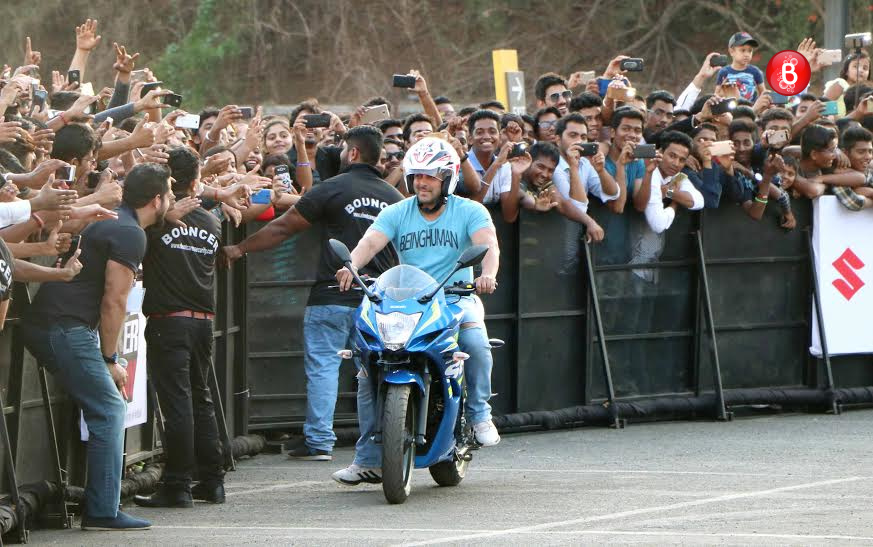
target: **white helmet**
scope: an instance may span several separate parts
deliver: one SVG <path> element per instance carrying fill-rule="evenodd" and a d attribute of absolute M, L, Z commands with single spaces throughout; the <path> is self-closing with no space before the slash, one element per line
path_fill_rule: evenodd
<path fill-rule="evenodd" d="M 403 162 L 403 167 L 408 193 L 414 194 L 413 180 L 415 174 L 425 174 L 442 180 L 441 191 L 444 199 L 453 193 L 457 185 L 460 169 L 460 159 L 454 148 L 445 140 L 434 137 L 425 137 L 417 142 L 406 152 Z"/>

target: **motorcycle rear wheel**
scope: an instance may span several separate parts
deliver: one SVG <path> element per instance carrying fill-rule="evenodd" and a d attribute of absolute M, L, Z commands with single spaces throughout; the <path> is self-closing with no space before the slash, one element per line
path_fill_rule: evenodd
<path fill-rule="evenodd" d="M 388 385 L 384 403 L 382 433 L 382 480 L 384 496 L 390 504 L 400 504 L 405 502 L 411 492 L 411 482 L 415 456 L 415 445 L 414 440 L 416 407 L 414 400 L 410 401 L 412 385 Z"/>
<path fill-rule="evenodd" d="M 441 462 L 429 467 L 429 471 L 433 479 L 439 486 L 448 487 L 459 485 L 465 477 L 470 462 L 462 457 L 458 460 L 455 459 Z"/>

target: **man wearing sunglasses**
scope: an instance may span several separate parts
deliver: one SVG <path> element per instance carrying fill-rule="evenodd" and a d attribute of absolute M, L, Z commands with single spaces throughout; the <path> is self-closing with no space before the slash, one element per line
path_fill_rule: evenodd
<path fill-rule="evenodd" d="M 535 88 L 536 104 L 539 109 L 550 107 L 554 107 L 559 110 L 561 118 L 569 112 L 569 104 L 573 97 L 573 93 L 569 90 L 566 80 L 561 76 L 552 72 L 541 75 L 536 81 Z"/>

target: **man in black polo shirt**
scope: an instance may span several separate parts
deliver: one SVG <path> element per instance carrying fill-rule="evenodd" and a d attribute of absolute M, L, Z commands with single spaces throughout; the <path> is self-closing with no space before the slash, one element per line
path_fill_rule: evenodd
<path fill-rule="evenodd" d="M 156 164 L 139 164 L 127 173 L 118 218 L 89 225 L 81 234 L 81 273 L 69 283 L 51 282 L 42 285 L 24 319 L 22 333 L 24 344 L 37 360 L 51 372 L 82 410 L 89 433 L 87 452 L 88 463 L 82 528 L 88 530 L 117 530 L 150 528 L 150 522 L 119 512 L 125 409 L 122 391 L 127 380 L 126 370 L 118 364 L 116 349 L 121 327 L 126 316 L 127 297 L 146 249 L 145 227 L 163 224 L 164 216 L 173 200 L 167 168 Z"/>
<path fill-rule="evenodd" d="M 307 414 L 304 429 L 305 443 L 287 446 L 291 459 L 330 461 L 336 437 L 333 431 L 333 417 L 337 396 L 339 367 L 342 359 L 336 353 L 346 347 L 353 327 L 355 313 L 362 297 L 353 291 L 344 293 L 327 287 L 335 283 L 335 272 L 341 265 L 330 250 L 329 239 L 335 238 L 354 248 L 383 208 L 403 199 L 402 195 L 383 180 L 375 166 L 379 162 L 382 146 L 382 133 L 373 126 L 357 126 L 347 132 L 341 157 L 342 172 L 305 193 L 298 203 L 283 215 L 237 245 L 222 248 L 228 265 L 247 253 L 274 248 L 287 238 L 310 227 L 314 223 L 323 223 L 327 228 L 320 255 L 316 283 L 311 290 L 304 317 L 304 363 L 307 380 Z M 362 272 L 376 277 L 398 262 L 393 249 L 385 249 Z"/>
<path fill-rule="evenodd" d="M 134 500 L 138 505 L 150 507 L 193 507 L 191 480 L 196 465 L 200 482 L 193 490 L 193 498 L 221 504 L 225 501 L 224 485 L 223 452 L 208 380 L 212 359 L 215 265 L 221 234 L 221 225 L 215 215 L 198 206 L 182 217 L 183 226 L 168 224 L 148 230 L 148 250 L 143 265 L 145 295 L 142 312 L 149 318 L 145 332 L 149 375 L 156 389 L 164 419 L 166 444 L 164 450 L 166 461 L 161 487 L 151 496 L 136 496 Z M 200 180 L 199 157 L 186 146 L 169 150 L 168 164 L 173 178 L 173 192 L 180 205 L 184 199 L 193 200 Z"/>

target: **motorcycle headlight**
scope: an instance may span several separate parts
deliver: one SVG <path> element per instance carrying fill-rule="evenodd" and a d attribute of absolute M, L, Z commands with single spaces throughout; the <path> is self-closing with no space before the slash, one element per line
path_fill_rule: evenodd
<path fill-rule="evenodd" d="M 379 333 L 386 348 L 392 351 L 396 351 L 403 348 L 410 337 L 422 314 L 421 312 L 413 314 L 405 314 L 398 312 L 386 314 L 376 313 L 376 319 Z"/>

